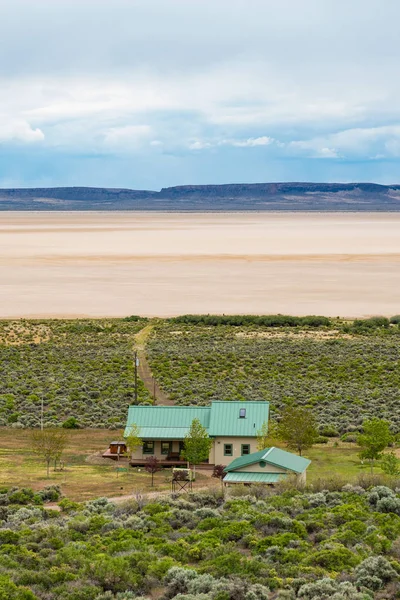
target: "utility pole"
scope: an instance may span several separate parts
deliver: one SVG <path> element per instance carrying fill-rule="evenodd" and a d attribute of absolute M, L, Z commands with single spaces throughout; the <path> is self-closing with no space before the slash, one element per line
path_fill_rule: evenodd
<path fill-rule="evenodd" d="M 41 431 L 43 431 L 43 427 L 44 413 L 44 408 L 43 391 L 41 394 Z"/>
<path fill-rule="evenodd" d="M 138 355 L 136 350 L 134 354 L 135 370 L 135 404 L 139 403 L 138 402 L 138 372 L 137 374 L 139 364 L 139 360 Z"/>
<path fill-rule="evenodd" d="M 156 381 L 154 376 L 153 378 L 153 390 L 154 404 L 156 404 Z"/>

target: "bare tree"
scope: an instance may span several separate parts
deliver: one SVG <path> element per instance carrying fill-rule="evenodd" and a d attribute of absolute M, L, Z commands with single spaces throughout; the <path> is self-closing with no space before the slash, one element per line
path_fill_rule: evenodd
<path fill-rule="evenodd" d="M 33 451 L 45 460 L 47 471 L 47 477 L 49 477 L 50 463 L 54 460 L 55 462 L 60 459 L 67 443 L 67 433 L 64 429 L 49 428 L 47 429 L 33 431 L 31 437 Z"/>

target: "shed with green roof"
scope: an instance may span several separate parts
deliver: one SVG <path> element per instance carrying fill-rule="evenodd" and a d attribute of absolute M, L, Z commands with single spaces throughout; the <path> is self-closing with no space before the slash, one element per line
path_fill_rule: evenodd
<path fill-rule="evenodd" d="M 239 457 L 232 461 L 225 469 L 226 474 L 223 481 L 225 485 L 243 483 L 241 484 L 261 483 L 272 485 L 283 479 L 287 478 L 289 474 L 294 474 L 300 482 L 305 483 L 306 479 L 306 471 L 311 462 L 310 460 L 297 455 L 275 447 L 271 447 L 248 455 Z"/>

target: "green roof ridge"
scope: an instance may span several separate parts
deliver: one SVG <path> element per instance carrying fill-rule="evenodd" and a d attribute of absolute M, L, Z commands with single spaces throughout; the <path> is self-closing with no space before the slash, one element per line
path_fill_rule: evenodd
<path fill-rule="evenodd" d="M 226 473 L 232 471 L 242 467 L 251 465 L 257 462 L 262 459 L 265 453 L 265 449 L 260 451 L 239 457 L 232 461 L 225 469 Z"/>
<path fill-rule="evenodd" d="M 249 466 L 263 460 L 270 464 L 279 468 L 283 468 L 298 473 L 302 473 L 308 467 L 311 462 L 310 460 L 305 458 L 273 446 L 269 448 L 247 455 L 239 457 L 233 461 L 225 468 L 225 472 L 231 472 L 244 467 Z"/>

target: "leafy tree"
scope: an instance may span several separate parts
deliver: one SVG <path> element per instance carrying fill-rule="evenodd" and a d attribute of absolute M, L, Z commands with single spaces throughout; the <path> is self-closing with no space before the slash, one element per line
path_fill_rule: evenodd
<path fill-rule="evenodd" d="M 261 427 L 257 432 L 257 450 L 262 450 L 268 447 L 269 443 L 269 431 L 268 422 L 264 421 Z"/>
<path fill-rule="evenodd" d="M 264 421 L 261 427 L 257 432 L 257 450 L 263 450 L 269 447 L 274 445 L 274 440 L 279 439 L 279 434 L 277 426 L 275 423 L 269 423 L 269 425 L 267 421 Z"/>
<path fill-rule="evenodd" d="M 372 418 L 363 422 L 363 433 L 359 435 L 357 440 L 358 444 L 362 449 L 360 453 L 360 458 L 365 459 L 370 461 L 371 473 L 373 472 L 374 462 L 381 457 L 383 450 L 388 446 L 392 439 L 389 424 L 387 421 L 376 418 Z"/>
<path fill-rule="evenodd" d="M 400 462 L 395 453 L 391 452 L 383 455 L 381 463 L 381 468 L 386 474 L 396 476 L 400 474 Z"/>
<path fill-rule="evenodd" d="M 146 458 L 146 459 L 144 467 L 147 472 L 151 474 L 152 478 L 151 482 L 151 486 L 155 485 L 154 484 L 154 474 L 160 470 L 161 468 L 159 459 L 155 456 L 150 456 Z"/>
<path fill-rule="evenodd" d="M 137 424 L 133 424 L 130 428 L 128 434 L 125 439 L 126 445 L 131 457 L 134 454 L 135 450 L 143 445 L 142 439 L 140 437 L 140 429 Z"/>
<path fill-rule="evenodd" d="M 318 431 L 316 422 L 312 413 L 306 408 L 289 406 L 283 411 L 281 420 L 276 428 L 278 438 L 285 442 L 288 448 L 296 450 L 301 457 L 304 450 L 311 448 L 318 438 Z"/>
<path fill-rule="evenodd" d="M 212 440 L 210 439 L 206 430 L 198 419 L 193 419 L 191 426 L 187 435 L 185 438 L 184 445 L 183 455 L 186 460 L 193 465 L 194 477 L 195 475 L 195 466 L 208 459 L 210 450 L 212 445 Z"/>
<path fill-rule="evenodd" d="M 215 478 L 220 479 L 221 483 L 221 486 L 223 486 L 223 481 L 225 474 L 225 469 L 224 465 L 215 465 L 213 469 L 212 477 Z"/>
<path fill-rule="evenodd" d="M 43 430 L 34 430 L 32 433 L 31 439 L 33 451 L 35 452 L 45 460 L 47 468 L 47 477 L 49 477 L 49 473 L 50 463 L 54 460 L 55 464 L 61 457 L 67 443 L 67 434 L 65 430 L 48 428 Z"/>

